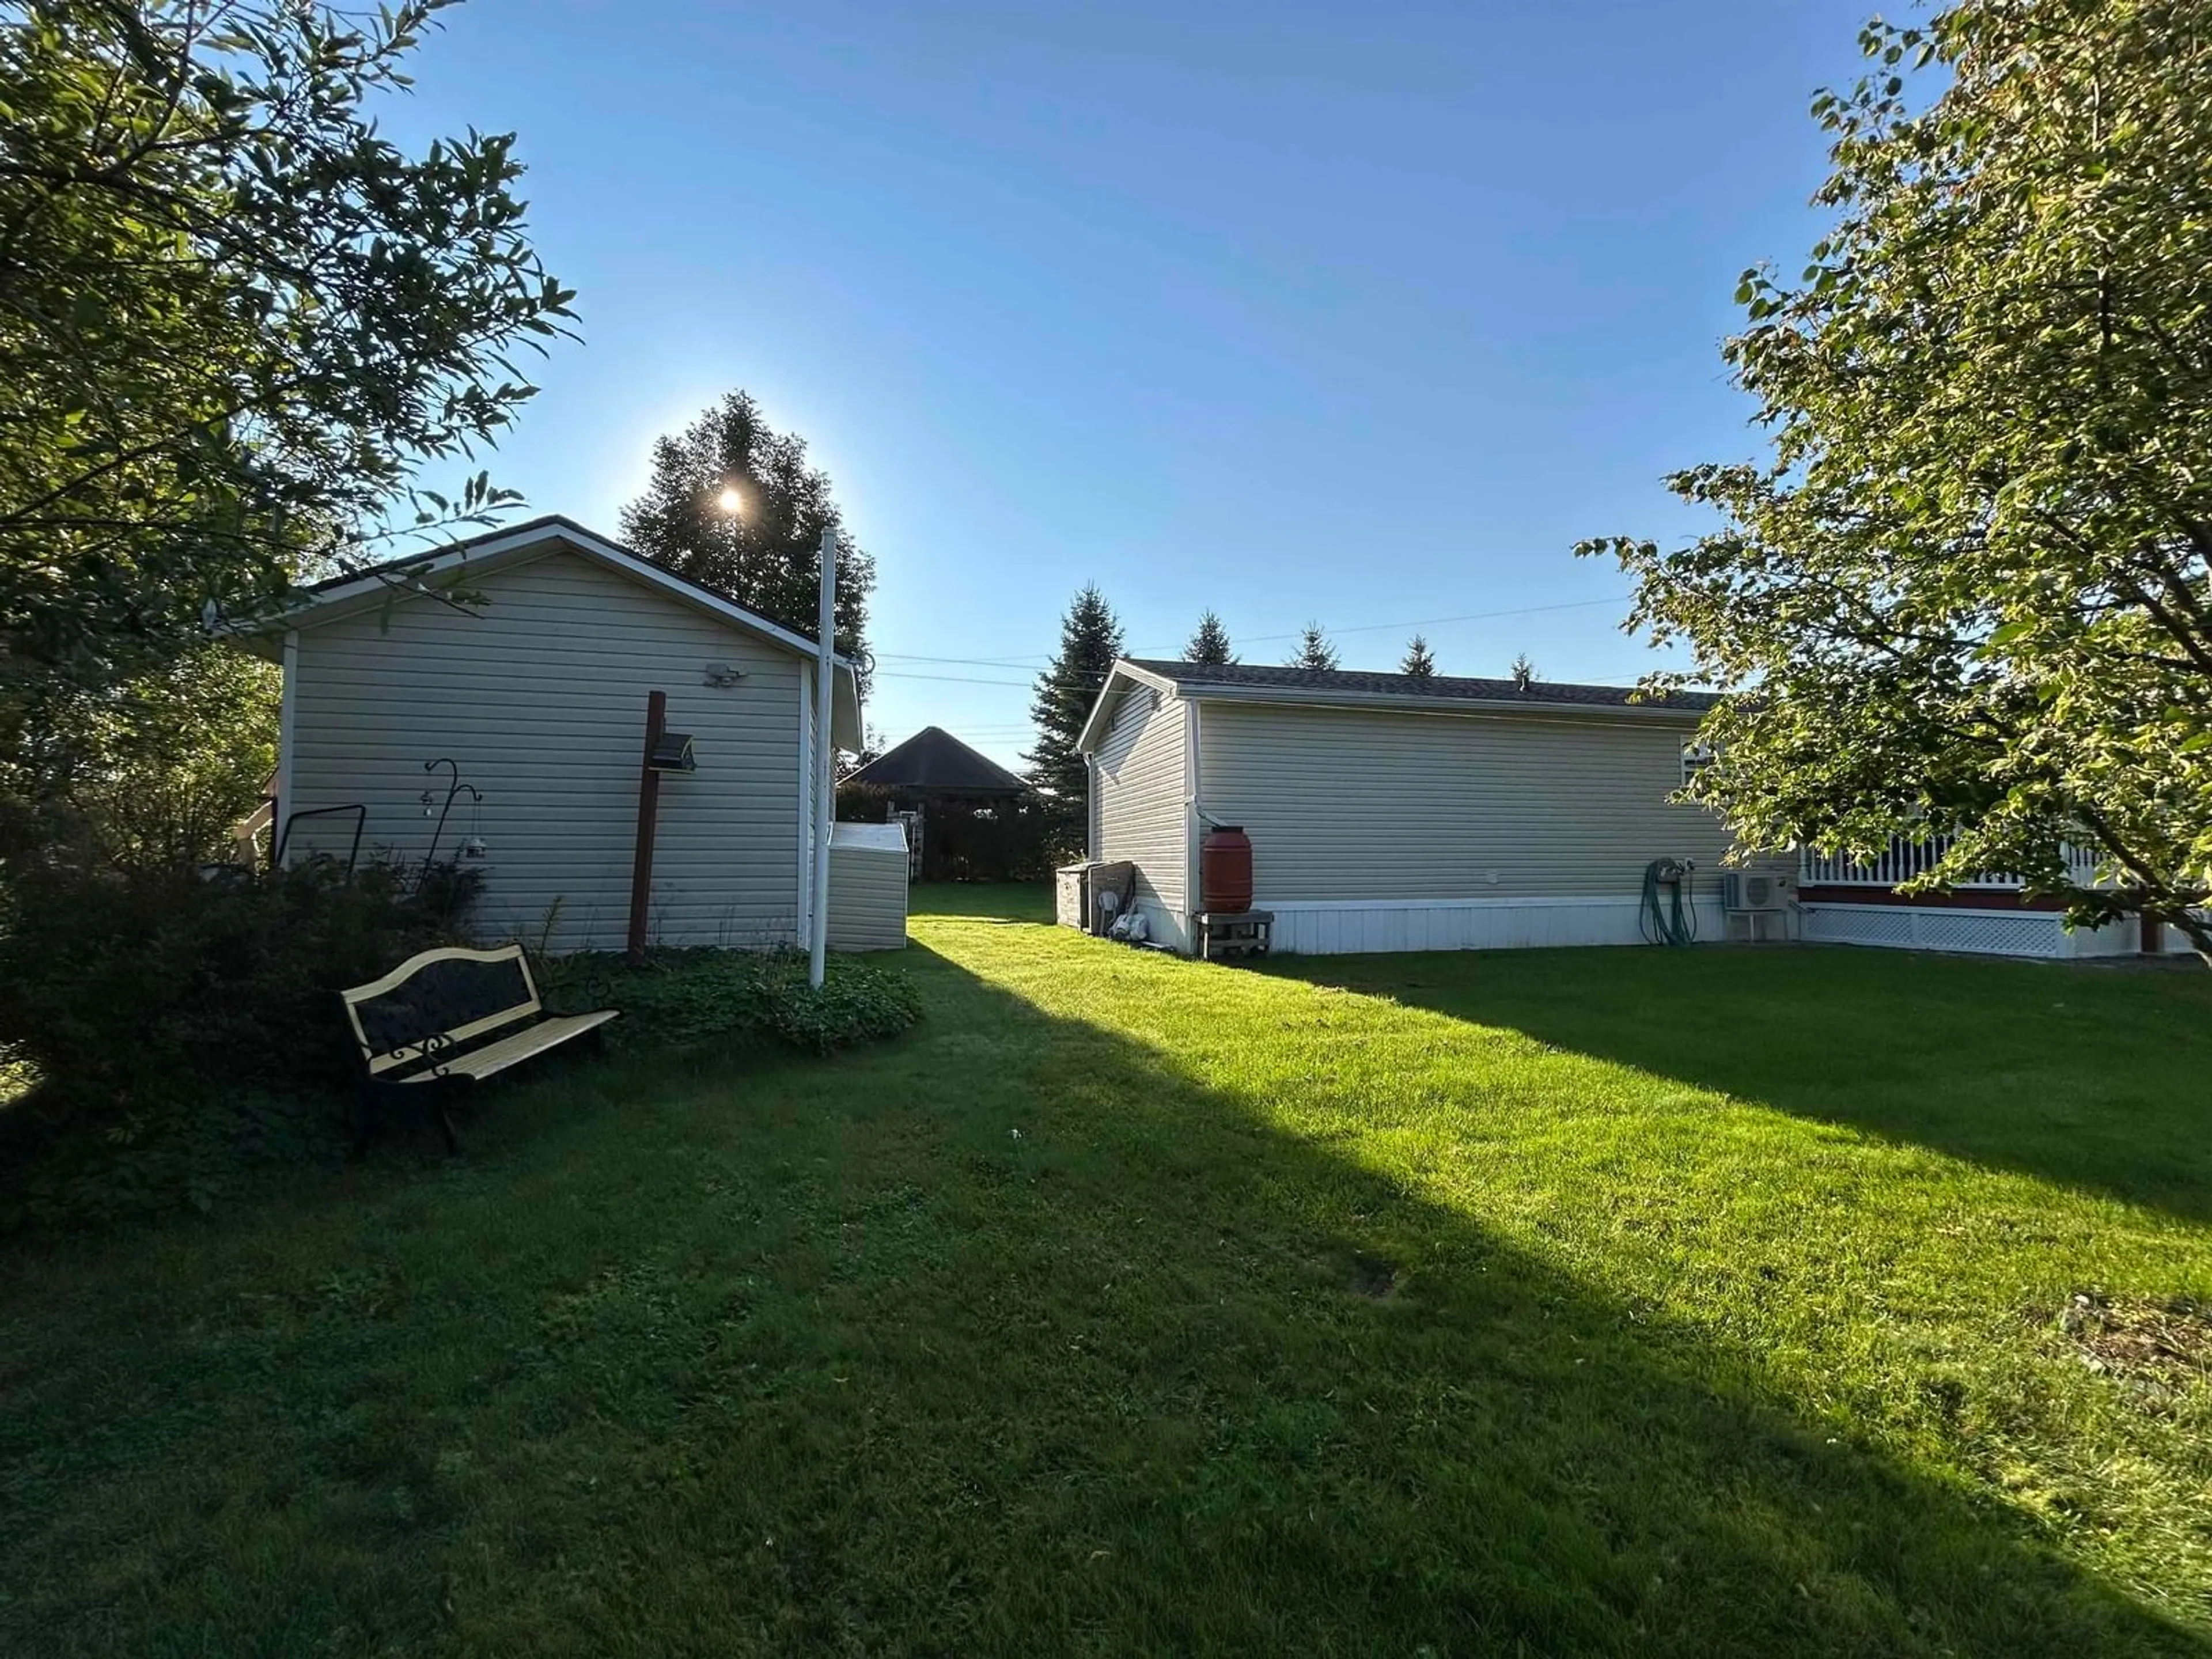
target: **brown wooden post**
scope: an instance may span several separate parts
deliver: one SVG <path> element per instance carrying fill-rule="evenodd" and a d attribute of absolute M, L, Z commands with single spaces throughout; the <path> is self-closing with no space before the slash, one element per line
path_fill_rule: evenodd
<path fill-rule="evenodd" d="M 666 694 L 654 690 L 649 695 L 641 769 L 641 781 L 627 945 L 631 957 L 641 957 L 646 947 L 659 780 L 659 774 L 650 763 L 665 729 Z"/>

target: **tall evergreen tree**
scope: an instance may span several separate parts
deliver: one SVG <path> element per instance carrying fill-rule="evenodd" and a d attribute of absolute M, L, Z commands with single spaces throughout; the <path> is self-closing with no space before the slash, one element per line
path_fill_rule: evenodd
<path fill-rule="evenodd" d="M 1339 665 L 1339 656 L 1334 647 L 1329 643 L 1321 625 L 1316 622 L 1308 623 L 1303 632 L 1300 646 L 1286 662 L 1285 666 L 1320 671 L 1335 670 Z"/>
<path fill-rule="evenodd" d="M 1209 608 L 1202 617 L 1197 629 L 1186 647 L 1183 659 L 1190 663 L 1213 665 L 1227 665 L 1235 661 L 1230 638 L 1224 626 L 1216 613 Z"/>
<path fill-rule="evenodd" d="M 772 428 L 751 394 L 738 390 L 726 395 L 676 435 L 661 437 L 653 444 L 652 476 L 644 494 L 622 509 L 620 522 L 626 542 L 641 556 L 726 597 L 780 625 L 811 640 L 818 629 L 821 532 L 838 514 L 827 474 L 808 465 L 805 440 Z M 846 536 L 840 541 L 836 646 L 865 665 L 866 611 L 875 577 L 873 561 Z"/>
<path fill-rule="evenodd" d="M 1087 821 L 1088 768 L 1075 743 L 1123 646 L 1122 627 L 1097 587 L 1092 583 L 1076 594 L 1063 619 L 1060 650 L 1037 679 L 1031 712 L 1039 737 L 1027 756 L 1030 781 L 1047 795 L 1056 838 L 1065 846 L 1079 841 Z"/>
<path fill-rule="evenodd" d="M 1434 678 L 1436 672 L 1435 660 L 1425 636 L 1417 634 L 1412 637 L 1400 666 L 1401 672 L 1414 678 L 1425 680 Z"/>

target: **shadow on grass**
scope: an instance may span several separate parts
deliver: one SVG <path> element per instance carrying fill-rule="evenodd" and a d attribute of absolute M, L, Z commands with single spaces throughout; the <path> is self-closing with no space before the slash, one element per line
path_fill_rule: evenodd
<path fill-rule="evenodd" d="M 2033 963 L 1838 947 L 1706 948 L 1685 951 L 1625 949 L 1274 957 L 1264 971 L 1416 1006 L 1477 1024 L 1512 1029 L 1552 1046 L 1972 1160 L 2206 1220 L 2212 1210 L 2212 975 L 2118 973 L 2089 965 Z"/>
<path fill-rule="evenodd" d="M 2044 1550 L 2021 1523 L 1796 1422 L 1744 1370 L 1644 1310 L 1569 1278 L 1379 1172 L 1278 1133 L 1145 1045 L 1060 1018 L 916 946 L 930 1013 L 913 1037 L 833 1066 L 781 1065 L 732 1079 L 702 1068 L 610 1066 L 513 1099 L 464 1170 L 334 1192 L 293 1211 L 0 1279 L 0 1337 L 25 1339 L 6 1376 L 0 1490 L 10 1497 L 0 1626 L 47 1650 L 1031 1652 L 2057 1653 L 2196 1651 L 2187 1635 Z M 283 1250 L 282 1271 L 241 1313 L 240 1273 Z"/>

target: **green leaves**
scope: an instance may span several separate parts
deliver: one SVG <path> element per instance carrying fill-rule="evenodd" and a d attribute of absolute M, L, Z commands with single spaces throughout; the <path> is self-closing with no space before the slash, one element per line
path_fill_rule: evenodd
<path fill-rule="evenodd" d="M 1715 715 L 1708 738 L 1722 751 L 1705 792 L 1753 842 L 1877 848 L 1894 835 L 1954 836 L 1942 878 L 2008 869 L 2071 899 L 2081 919 L 2134 908 L 2172 917 L 2212 896 L 2212 49 L 2197 7 L 2172 0 L 2112 9 L 2051 0 L 1963 0 L 1920 31 L 1870 25 L 1861 45 L 1883 73 L 1814 100 L 1814 116 L 1831 133 L 1833 171 L 1817 198 L 1837 215 L 1790 289 L 1755 267 L 1737 285 L 1747 325 L 1724 349 L 1775 448 L 1765 465 L 1698 465 L 1668 481 L 1685 500 L 1719 514 L 1721 529 L 1672 552 L 1625 538 L 1586 541 L 1577 552 L 1614 556 L 1638 581 L 1633 625 L 1692 648 L 1696 678 L 1745 694 Z M 2106 889 L 2074 886 L 2057 850 L 2066 839 L 2098 842 L 2112 857 Z M 1914 110 L 1906 76 L 1937 60 L 1949 71 L 1940 96 Z"/>
<path fill-rule="evenodd" d="M 1063 617 L 1060 648 L 1036 683 L 1031 714 L 1038 733 L 1035 746 L 1024 757 L 1030 763 L 1027 776 L 1045 797 L 1053 819 L 1055 851 L 1079 848 L 1087 821 L 1088 763 L 1075 744 L 1125 643 L 1117 616 L 1094 583 L 1075 595 Z"/>
<path fill-rule="evenodd" d="M 0 140 L 0 633 L 11 676 L 111 677 L 183 647 L 210 597 L 236 615 L 274 601 L 301 566 L 339 549 L 356 526 L 376 524 L 423 462 L 464 452 L 504 425 L 530 390 L 501 353 L 566 331 L 573 295 L 544 272 L 526 239 L 509 137 L 470 135 L 411 160 L 374 133 L 362 100 L 388 85 L 441 0 L 389 8 L 373 22 L 275 0 L 114 7 L 92 0 L 41 0 L 0 28 L 0 76 L 11 106 Z M 502 499 L 487 493 L 457 516 L 471 521 Z"/>
<path fill-rule="evenodd" d="M 367 543 L 394 530 L 434 536 L 488 520 L 517 498 L 478 474 L 453 500 L 412 488 L 423 464 L 465 454 L 504 428 L 532 391 L 509 356 L 569 331 L 572 294 L 544 270 L 528 241 L 510 137 L 467 134 L 410 158 L 376 134 L 362 100 L 403 81 L 398 66 L 445 0 L 389 6 L 372 20 L 285 1 L 32 0 L 0 22 L 0 795 L 51 806 L 94 757 L 75 752 L 69 718 L 85 700 L 117 699 L 198 657 L 205 608 L 242 619 L 279 604 L 304 572 L 361 558 Z M 242 727 L 231 737 L 240 755 L 254 748 Z"/>
<path fill-rule="evenodd" d="M 819 629 L 820 543 L 823 528 L 840 518 L 829 475 L 810 465 L 805 439 L 772 428 L 757 398 L 739 390 L 727 394 L 678 434 L 655 441 L 651 477 L 644 494 L 624 507 L 620 520 L 626 542 L 643 556 L 726 596 L 810 640 Z M 848 536 L 840 535 L 836 648 L 861 662 L 861 685 L 866 688 L 866 610 L 874 583 L 874 562 Z M 720 504 L 724 490 L 735 488 L 740 505 L 733 514 Z"/>

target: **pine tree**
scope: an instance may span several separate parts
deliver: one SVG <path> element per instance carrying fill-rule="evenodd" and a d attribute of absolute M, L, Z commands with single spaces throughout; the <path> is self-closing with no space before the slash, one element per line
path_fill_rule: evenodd
<path fill-rule="evenodd" d="M 1197 629 L 1186 647 L 1183 659 L 1189 663 L 1213 665 L 1227 665 L 1235 661 L 1231 641 L 1226 629 L 1216 613 L 1210 609 L 1204 613 Z"/>
<path fill-rule="evenodd" d="M 1321 625 L 1316 622 L 1308 624 L 1304 630 L 1300 646 L 1286 663 L 1285 666 L 1318 671 L 1335 670 L 1339 665 L 1338 653 L 1328 641 Z"/>
<path fill-rule="evenodd" d="M 1436 672 L 1435 659 L 1424 636 L 1417 633 L 1410 641 L 1405 655 L 1400 665 L 1400 672 L 1411 678 L 1425 680 L 1433 678 Z"/>
<path fill-rule="evenodd" d="M 821 532 L 838 516 L 827 474 L 808 465 L 805 440 L 770 428 L 757 399 L 742 391 L 729 393 L 678 434 L 660 438 L 653 444 L 652 476 L 643 495 L 623 508 L 619 520 L 625 541 L 640 556 L 682 575 L 810 640 L 818 630 Z M 836 644 L 839 651 L 864 660 L 867 604 L 874 581 L 874 562 L 845 535 L 839 542 Z M 734 491 L 735 510 L 725 506 L 725 491 Z"/>
<path fill-rule="evenodd" d="M 1088 767 L 1075 744 L 1115 660 L 1122 653 L 1123 635 L 1120 623 L 1095 584 L 1087 586 L 1073 599 L 1063 619 L 1060 651 L 1038 678 L 1031 712 L 1039 737 L 1027 756 L 1030 781 L 1046 795 L 1054 834 L 1063 847 L 1079 843 L 1087 822 Z"/>
<path fill-rule="evenodd" d="M 1524 652 L 1516 655 L 1509 668 L 1509 675 L 1517 689 L 1526 690 L 1540 678 L 1534 664 Z"/>

